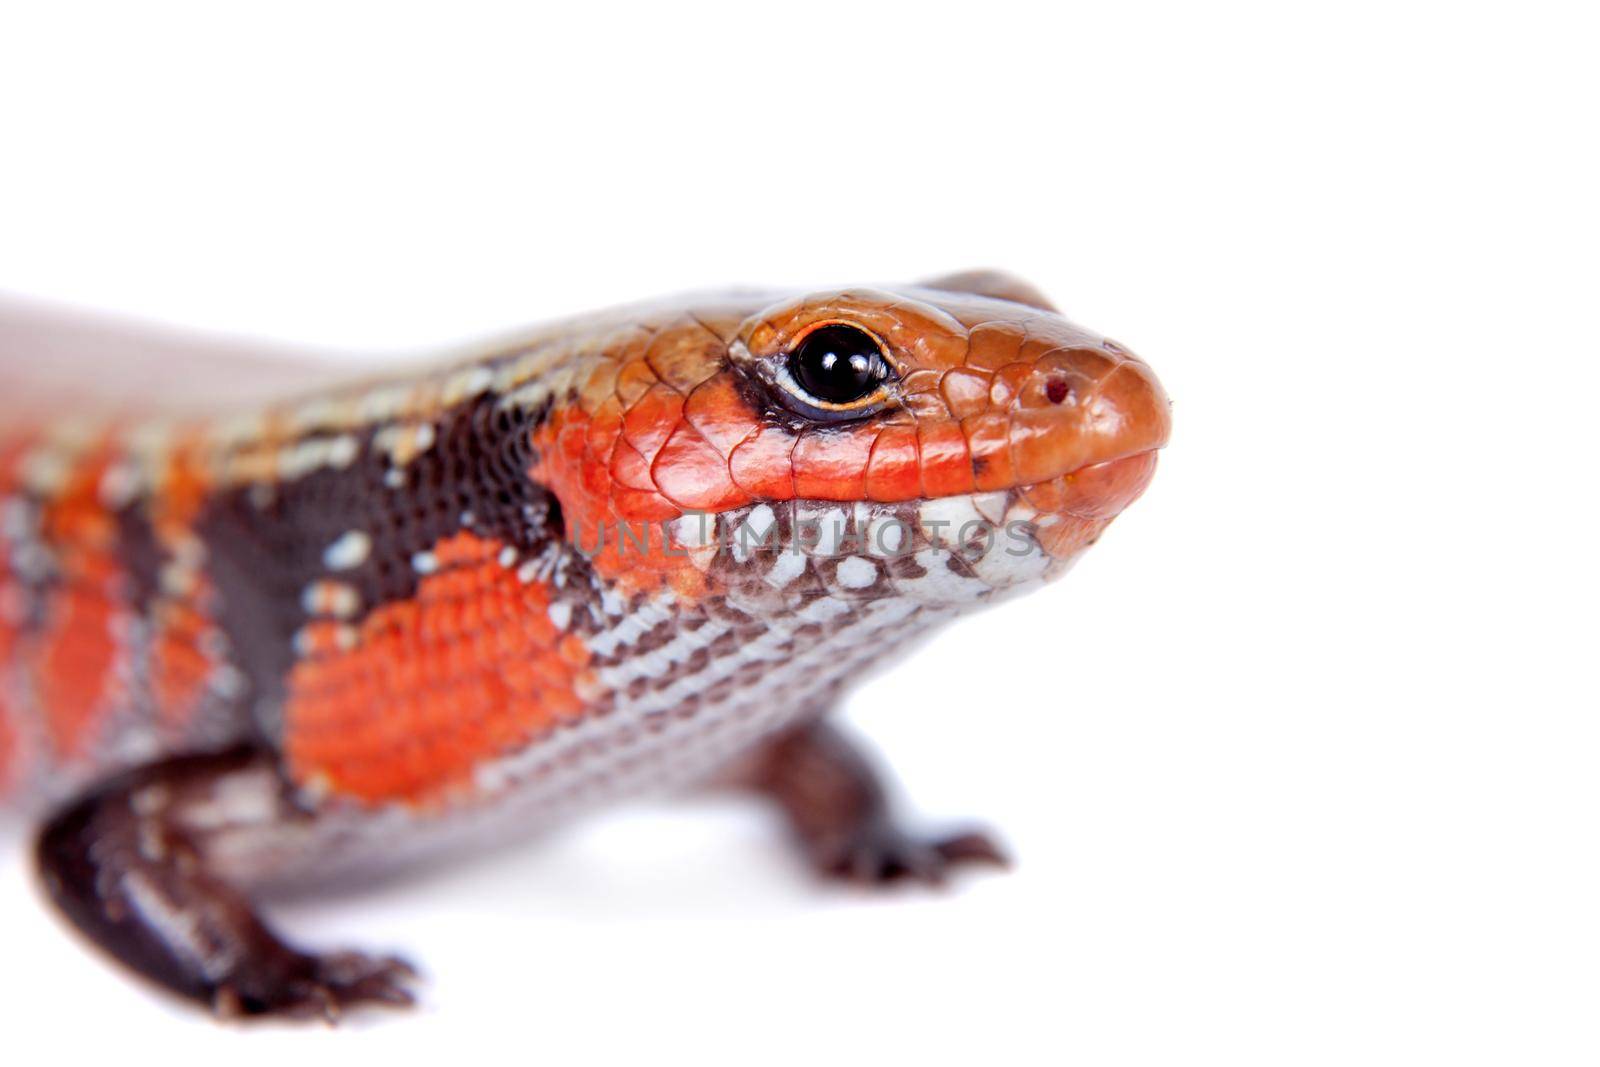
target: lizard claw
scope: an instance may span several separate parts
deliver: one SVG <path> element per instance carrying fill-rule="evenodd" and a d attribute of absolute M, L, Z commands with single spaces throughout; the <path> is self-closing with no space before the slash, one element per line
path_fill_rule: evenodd
<path fill-rule="evenodd" d="M 336 1025 L 348 1009 L 369 1004 L 408 1007 L 416 1002 L 410 986 L 417 978 L 417 970 L 405 960 L 395 957 L 374 958 L 353 951 L 322 956 L 298 954 L 286 961 L 278 960 L 257 968 L 246 964 L 238 973 L 218 986 L 211 999 L 214 1012 L 221 1018 L 274 1015 L 295 1018 L 320 1017 Z"/>
<path fill-rule="evenodd" d="M 864 885 L 878 885 L 909 879 L 932 885 L 944 885 L 950 869 L 965 864 L 983 864 L 1004 867 L 1009 863 L 1007 856 L 988 834 L 977 832 L 925 839 L 901 831 L 891 826 L 875 826 L 863 830 L 822 858 L 818 865 L 826 875 Z"/>

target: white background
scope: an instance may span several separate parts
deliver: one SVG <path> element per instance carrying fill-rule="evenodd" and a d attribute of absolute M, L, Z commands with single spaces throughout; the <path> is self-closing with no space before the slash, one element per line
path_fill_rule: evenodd
<path fill-rule="evenodd" d="M 1002 829 L 1021 861 L 1012 873 L 875 899 L 809 884 L 766 813 L 732 801 L 617 813 L 549 840 L 368 897 L 302 905 L 281 917 L 303 939 L 405 947 L 428 966 L 424 1009 L 341 1028 L 224 1030 L 130 985 L 62 934 L 34 899 L 16 849 L 0 865 L 0 1009 L 9 1057 L 227 1062 L 566 1063 L 1593 1064 L 1600 1055 L 1600 908 L 1595 661 L 1596 210 L 1594 24 L 1581 5 L 1020 5 L 970 4 L 444 5 L 5 4 L 0 22 L 0 290 L 323 347 L 407 351 L 642 296 L 726 284 L 828 285 L 998 265 L 1036 281 L 1074 317 L 1145 354 L 1175 398 L 1175 436 L 1151 491 L 1062 585 L 962 625 L 851 698 L 848 717 L 878 744 L 926 819 L 978 817 Z"/>

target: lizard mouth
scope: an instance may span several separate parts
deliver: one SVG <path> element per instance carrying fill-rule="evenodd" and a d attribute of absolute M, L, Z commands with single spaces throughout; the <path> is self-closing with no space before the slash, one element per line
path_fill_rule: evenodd
<path fill-rule="evenodd" d="M 954 494 L 901 502 L 852 504 L 822 499 L 763 502 L 673 524 L 673 536 L 697 567 L 737 594 L 753 610 L 791 610 L 785 590 L 825 591 L 844 602 L 897 596 L 929 606 L 952 607 L 985 602 L 994 596 L 1063 575 L 1109 523 L 1147 486 L 1155 470 L 1155 448 L 1087 464 L 1050 478 L 1005 489 Z"/>
<path fill-rule="evenodd" d="M 1093 542 L 1106 525 L 1142 494 L 1151 481 L 1156 467 L 1157 449 L 1148 449 L 1110 460 L 1090 464 L 1051 479 L 1017 489 L 1012 519 L 1033 522 L 1040 547 L 1054 559 L 1069 559 Z"/>
<path fill-rule="evenodd" d="M 939 579 L 916 589 L 911 582 L 901 581 L 908 595 L 919 596 L 925 592 L 950 604 L 976 597 L 975 590 L 993 593 L 1022 588 L 1063 575 L 1118 514 L 1142 492 L 1154 474 L 1157 451 L 1153 448 L 1085 465 L 1043 481 L 1002 490 L 927 499 L 916 505 L 912 521 L 918 529 L 907 558 L 916 566 L 901 573 L 902 560 L 890 564 L 891 575 L 899 580 L 935 574 Z"/>
<path fill-rule="evenodd" d="M 1050 560 L 1068 561 L 1094 542 L 1102 530 L 1144 491 L 1153 477 L 1158 449 L 1153 448 L 1082 466 L 1047 480 L 1003 490 L 928 499 L 919 504 L 918 513 L 923 527 L 961 542 L 966 536 L 958 531 L 974 529 L 981 522 L 985 536 L 1001 530 L 1013 541 L 1029 543 Z"/>

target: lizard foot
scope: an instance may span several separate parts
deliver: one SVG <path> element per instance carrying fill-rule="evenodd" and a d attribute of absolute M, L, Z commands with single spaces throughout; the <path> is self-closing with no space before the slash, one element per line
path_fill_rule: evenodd
<path fill-rule="evenodd" d="M 414 966 L 397 957 L 376 958 L 352 951 L 321 956 L 289 951 L 276 958 L 245 960 L 234 973 L 220 982 L 212 997 L 212 1009 L 219 1018 L 230 1019 L 251 1016 L 280 1016 L 292 1018 L 321 1018 L 336 1024 L 347 1010 L 362 1005 L 412 1006 L 415 1002 L 410 986 L 418 976 Z"/>
<path fill-rule="evenodd" d="M 281 938 L 256 911 L 250 898 L 213 862 L 213 849 L 227 825 L 227 797 L 279 797 L 275 763 L 269 755 L 243 749 L 232 752 L 182 757 L 150 764 L 108 781 L 58 812 L 40 831 L 35 854 L 47 893 L 65 917 L 95 944 L 138 973 L 170 991 L 207 1006 L 220 1018 L 267 1016 L 335 1021 L 348 1009 L 366 1005 L 410 1006 L 415 970 L 403 960 L 347 952 L 322 955 L 302 951 Z M 284 804 L 264 816 L 258 808 L 247 806 L 238 833 L 261 824 L 278 827 L 311 817 Z"/>
<path fill-rule="evenodd" d="M 1009 865 L 1005 853 L 988 834 L 977 831 L 925 838 L 899 828 L 885 789 L 870 763 L 844 736 L 824 722 L 814 720 L 773 739 L 752 767 L 745 771 L 747 784 L 771 797 L 783 811 L 813 867 L 824 876 L 872 886 L 912 879 L 930 885 L 942 884 L 953 867 L 966 864 Z"/>

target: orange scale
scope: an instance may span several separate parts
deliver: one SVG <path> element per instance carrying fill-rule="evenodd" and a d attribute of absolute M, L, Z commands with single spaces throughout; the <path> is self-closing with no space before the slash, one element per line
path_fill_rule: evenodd
<path fill-rule="evenodd" d="M 489 622 L 481 595 L 468 595 L 457 605 L 454 613 L 455 637 L 470 639 L 485 629 Z"/>
<path fill-rule="evenodd" d="M 1070 557 L 1090 546 L 1110 521 L 1105 519 L 1090 519 L 1074 516 L 1066 516 L 1048 526 L 1040 528 L 1038 535 L 1039 543 L 1052 558 L 1063 559 Z"/>
<path fill-rule="evenodd" d="M 535 613 L 531 611 L 522 617 L 519 625 L 514 630 L 508 627 L 508 634 L 515 634 L 529 645 L 542 648 L 552 647 L 558 638 L 558 632 L 545 611 L 541 610 Z"/>
<path fill-rule="evenodd" d="M 423 631 L 430 639 L 430 645 L 447 646 L 455 641 L 461 629 L 460 622 L 460 614 L 463 609 L 463 594 L 458 594 L 438 599 L 432 604 L 429 618 Z"/>
<path fill-rule="evenodd" d="M 993 376 L 990 394 L 990 403 L 997 408 L 1005 408 L 1017 401 L 1024 387 L 1033 374 L 1033 367 L 1028 364 L 1012 362 L 1000 367 Z"/>
<path fill-rule="evenodd" d="M 451 564 L 475 562 L 488 557 L 489 552 L 485 541 L 470 533 L 462 532 L 447 537 L 434 546 L 432 551 L 435 558 L 442 564 Z"/>
<path fill-rule="evenodd" d="M 709 592 L 710 582 L 704 573 L 693 567 L 679 567 L 670 571 L 667 580 L 669 587 L 682 599 L 693 601 L 701 599 Z"/>
<path fill-rule="evenodd" d="M 493 670 L 515 654 L 515 648 L 508 648 L 504 639 L 504 630 L 498 627 L 486 629 L 475 638 L 477 660 L 485 670 Z"/>
<path fill-rule="evenodd" d="M 1053 478 L 1080 465 L 1091 457 L 1085 443 L 1075 437 L 1063 437 L 1058 411 L 1024 408 L 1014 412 L 1011 421 L 1011 448 L 1017 479 L 1024 484 L 1033 484 Z"/>
<path fill-rule="evenodd" d="M 797 441 L 789 431 L 777 426 L 765 426 L 734 449 L 729 459 L 729 469 L 734 482 L 752 498 L 782 500 L 794 499 L 796 493 L 792 454 Z"/>
<path fill-rule="evenodd" d="M 990 322 L 973 327 L 968 333 L 968 348 L 964 361 L 967 366 L 979 369 L 994 370 L 1015 362 L 1025 339 L 1023 328 L 1014 325 Z"/>
<path fill-rule="evenodd" d="M 965 435 L 958 424 L 940 420 L 920 422 L 917 427 L 922 489 L 923 496 L 929 498 L 943 497 L 972 492 L 975 486 L 972 460 Z"/>
<path fill-rule="evenodd" d="M 34 664 L 34 685 L 47 716 L 46 727 L 55 749 L 67 757 L 83 755 L 97 737 L 98 729 L 113 700 L 113 670 L 119 648 L 113 633 L 113 609 L 109 601 L 99 594 L 71 588 L 52 597 L 53 620 L 45 636 L 41 653 Z"/>
<path fill-rule="evenodd" d="M 735 484 L 730 473 L 727 459 L 690 426 L 685 424 L 679 427 L 658 454 L 652 470 L 655 483 L 661 494 L 683 509 L 713 512 L 741 506 L 750 502 L 751 498 Z"/>
<path fill-rule="evenodd" d="M 152 654 L 152 688 L 161 720 L 169 729 L 184 726 L 194 713 L 211 672 L 211 662 L 195 648 L 190 637 L 186 635 L 175 637 L 167 634 L 156 645 Z"/>
<path fill-rule="evenodd" d="M 977 415 L 988 408 L 992 377 L 984 372 L 967 368 L 957 368 L 945 373 L 940 380 L 939 387 L 952 416 L 958 419 L 965 419 Z"/>
<path fill-rule="evenodd" d="M 901 394 L 919 394 L 929 396 L 939 396 L 941 383 L 946 373 L 933 368 L 923 367 L 911 371 L 902 377 L 900 390 Z"/>
<path fill-rule="evenodd" d="M 878 434 L 868 461 L 865 485 L 865 498 L 881 503 L 897 502 L 916 498 L 921 493 L 921 468 L 917 434 L 913 426 L 887 426 Z"/>
<path fill-rule="evenodd" d="M 483 748 L 503 752 L 519 746 L 536 737 L 542 730 L 529 724 L 536 722 L 545 710 L 541 701 L 531 700 L 517 704 L 514 708 L 516 719 L 497 720 L 488 724 L 483 735 Z"/>
<path fill-rule="evenodd" d="M 989 411 L 962 421 L 961 428 L 967 437 L 978 491 L 988 491 L 1010 489 L 1017 485 L 1010 450 L 1010 429 L 1008 416 L 1002 412 Z"/>
<path fill-rule="evenodd" d="M 543 677 L 549 679 L 552 684 L 565 688 L 570 686 L 576 675 L 580 666 L 587 662 L 586 653 L 584 660 L 570 660 L 563 649 L 539 653 L 537 660 Z"/>
<path fill-rule="evenodd" d="M 615 518 L 630 522 L 659 522 L 679 517 L 681 509 L 655 491 L 650 492 L 623 490 L 614 494 Z M 614 548 L 618 531 L 614 527 L 607 531 L 607 546 Z M 637 559 L 637 554 L 630 541 L 628 552 Z"/>
<path fill-rule="evenodd" d="M 609 495 L 614 483 L 609 467 L 612 457 L 608 450 L 604 460 L 591 457 L 582 462 L 578 468 L 581 488 L 588 497 L 596 500 L 603 499 Z"/>
<path fill-rule="evenodd" d="M 588 647 L 581 637 L 574 635 L 568 635 L 562 639 L 557 647 L 562 660 L 573 667 L 580 667 L 587 664 L 590 659 L 590 653 Z"/>
<path fill-rule="evenodd" d="M 813 430 L 802 435 L 795 447 L 792 460 L 796 496 L 803 499 L 854 501 L 865 497 L 868 464 L 879 431 L 866 427 L 855 427 L 842 430 L 831 429 Z"/>
<path fill-rule="evenodd" d="M 684 406 L 684 419 L 723 456 L 731 455 L 734 449 L 759 430 L 762 422 L 742 396 L 732 373 L 724 372 L 698 386 L 688 397 Z"/>
<path fill-rule="evenodd" d="M 1026 487 L 1021 494 L 1024 500 L 1037 511 L 1043 514 L 1053 514 L 1065 512 L 1068 508 L 1071 497 L 1069 476 L 1055 478 Z"/>
<path fill-rule="evenodd" d="M 632 445 L 647 461 L 651 463 L 682 420 L 684 403 L 683 395 L 663 385 L 653 388 L 629 408 L 623 419 L 621 439 Z"/>
<path fill-rule="evenodd" d="M 623 409 L 618 400 L 613 396 L 586 420 L 574 418 L 575 425 L 584 429 L 587 440 L 587 454 L 591 457 L 607 457 L 621 433 L 623 421 Z"/>
<path fill-rule="evenodd" d="M 507 617 L 502 623 L 496 625 L 486 633 L 484 639 L 489 646 L 487 653 L 494 663 L 512 661 L 525 646 L 526 637 L 514 624 L 514 619 Z"/>
<path fill-rule="evenodd" d="M 579 461 L 587 452 L 587 435 L 583 426 L 576 424 L 563 426 L 556 441 L 557 448 L 563 457 L 569 461 Z"/>
<path fill-rule="evenodd" d="M 0 797 L 11 788 L 18 777 L 17 766 L 20 762 L 21 742 L 12 720 L 12 714 L 4 699 L 0 697 Z"/>
<path fill-rule="evenodd" d="M 515 692 L 529 694 L 536 692 L 545 681 L 535 662 L 522 660 L 510 660 L 501 669 L 502 677 L 509 688 Z"/>
<path fill-rule="evenodd" d="M 583 703 L 573 691 L 551 690 L 546 692 L 542 709 L 563 719 L 573 719 L 579 717 L 584 709 Z"/>
<path fill-rule="evenodd" d="M 1124 361 L 1115 356 L 1096 349 L 1082 347 L 1044 351 L 1034 362 L 1038 368 L 1055 374 L 1069 376 L 1077 383 L 1081 383 L 1080 391 L 1090 389 L 1117 368 Z"/>
<path fill-rule="evenodd" d="M 652 492 L 656 489 L 649 463 L 641 453 L 626 441 L 619 441 L 612 455 L 610 471 L 611 478 L 617 487 Z"/>

